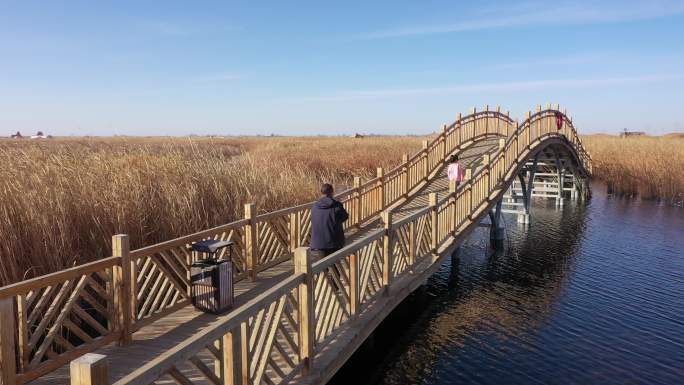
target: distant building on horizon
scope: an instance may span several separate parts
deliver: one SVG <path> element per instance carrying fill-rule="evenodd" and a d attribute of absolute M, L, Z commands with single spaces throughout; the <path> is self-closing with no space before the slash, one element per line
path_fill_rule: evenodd
<path fill-rule="evenodd" d="M 38 131 L 36 134 L 37 135 L 33 135 L 29 138 L 34 139 L 48 139 L 53 137 L 50 135 L 45 135 L 42 131 Z"/>
<path fill-rule="evenodd" d="M 641 131 L 629 131 L 625 128 L 620 134 L 620 137 L 637 136 L 645 136 L 646 134 L 645 132 Z"/>
<path fill-rule="evenodd" d="M 11 135 L 10 138 L 23 138 L 23 135 L 19 132 L 21 131 L 17 131 L 16 133 Z"/>

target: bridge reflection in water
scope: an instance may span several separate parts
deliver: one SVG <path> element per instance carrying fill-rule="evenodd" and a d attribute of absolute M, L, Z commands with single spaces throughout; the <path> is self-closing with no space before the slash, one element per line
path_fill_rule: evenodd
<path fill-rule="evenodd" d="M 505 250 L 495 251 L 488 247 L 489 232 L 477 229 L 444 267 L 432 277 L 424 289 L 415 292 L 384 321 L 367 342 L 332 379 L 330 384 L 397 384 L 432 383 L 487 383 L 493 377 L 504 375 L 510 368 L 507 364 L 517 352 L 510 349 L 528 350 L 538 343 L 534 335 L 548 322 L 556 304 L 573 272 L 576 256 L 587 225 L 587 205 L 582 202 L 560 210 L 548 204 L 535 208 L 531 228 L 518 225 L 514 216 L 507 216 Z M 498 362 L 498 367 L 485 367 L 485 363 Z"/>

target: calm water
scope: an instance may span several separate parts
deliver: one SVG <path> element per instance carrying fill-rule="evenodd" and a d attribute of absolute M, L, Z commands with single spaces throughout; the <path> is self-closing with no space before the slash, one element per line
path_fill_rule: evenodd
<path fill-rule="evenodd" d="M 487 229 L 478 229 L 450 262 L 445 264 L 424 289 L 414 294 L 392 314 L 332 381 L 337 384 L 684 384 L 684 209 L 657 205 L 653 203 L 607 197 L 602 186 L 594 184 L 592 200 L 586 204 L 569 203 L 562 211 L 541 201 L 533 207 L 532 224 L 528 230 L 518 226 L 513 216 L 507 216 L 506 250 L 500 255 L 493 255 L 487 248 Z"/>

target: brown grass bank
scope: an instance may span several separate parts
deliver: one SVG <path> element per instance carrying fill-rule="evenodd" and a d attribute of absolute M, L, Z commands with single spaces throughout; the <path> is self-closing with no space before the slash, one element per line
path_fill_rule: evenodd
<path fill-rule="evenodd" d="M 82 262 L 110 255 L 110 238 L 115 233 L 128 233 L 131 237 L 131 246 L 136 248 L 232 221 L 243 216 L 243 203 L 255 202 L 259 211 L 264 212 L 313 200 L 320 181 L 333 181 L 340 190 L 351 185 L 352 176 L 372 177 L 377 167 L 389 168 L 399 163 L 403 153 L 414 153 L 420 146 L 421 137 L 374 137 L 359 139 L 339 138 L 120 138 L 64 139 L 39 142 L 25 140 L 0 142 L 0 285 L 61 269 Z"/>
<path fill-rule="evenodd" d="M 616 136 L 602 135 L 590 135 L 581 137 L 583 142 L 593 158 L 593 176 L 606 182 L 610 192 L 627 196 L 638 196 L 644 199 L 659 199 L 671 204 L 680 205 L 684 204 L 684 135 L 668 135 L 660 137 L 645 136 L 621 138 Z"/>

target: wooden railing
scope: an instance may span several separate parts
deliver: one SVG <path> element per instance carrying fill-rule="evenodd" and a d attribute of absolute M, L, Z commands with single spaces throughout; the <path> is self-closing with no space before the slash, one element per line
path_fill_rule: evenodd
<path fill-rule="evenodd" d="M 149 384 L 165 376 L 179 383 L 190 384 L 196 380 L 207 379 L 215 383 L 240 384 L 285 384 L 298 375 L 305 375 L 315 366 L 314 357 L 325 352 L 332 340 L 357 322 L 359 317 L 381 298 L 392 294 L 395 281 L 419 272 L 438 260 L 439 250 L 444 250 L 456 235 L 478 222 L 507 187 L 533 152 L 553 141 L 565 145 L 576 154 L 582 167 L 589 168 L 590 157 L 582 147 L 571 121 L 563 116 L 563 126 L 559 129 L 555 123 L 558 111 L 547 109 L 533 114 L 502 140 L 498 150 L 485 157 L 485 164 L 474 171 L 468 170 L 467 181 L 457 188 L 452 184 L 447 195 L 440 198 L 430 193 L 428 206 L 396 221 L 390 208 L 380 215 L 385 228 L 371 232 L 361 239 L 320 261 L 312 263 L 307 247 L 297 247 L 294 257 L 295 270 L 292 276 L 238 309 L 224 321 L 213 325 L 121 379 L 115 385 Z M 478 127 L 492 123 L 487 118 L 465 125 L 454 124 L 444 131 L 444 138 L 455 147 L 426 146 L 425 156 L 411 159 L 402 172 L 425 159 L 430 163 L 430 151 L 442 152 L 442 160 L 452 148 L 458 148 L 462 138 L 477 137 Z"/>
<path fill-rule="evenodd" d="M 386 231 L 377 231 L 308 269 L 296 263 L 296 275 L 233 312 L 229 322 L 217 329 L 214 340 L 207 336 L 192 347 L 206 346 L 210 354 L 225 361 L 228 354 L 235 360 L 237 352 L 217 353 L 240 345 L 249 362 L 248 383 L 259 383 L 262 376 L 278 376 L 281 381 L 302 370 L 314 352 L 302 343 L 323 346 L 339 327 L 353 319 L 363 305 L 377 296 L 398 275 L 407 273 L 416 262 L 448 240 L 453 228 L 471 219 L 473 211 L 503 179 L 502 175 L 522 161 L 518 157 L 543 135 L 563 137 L 576 150 L 585 165 L 590 161 L 569 119 L 563 115 L 564 124 L 561 130 L 552 130 L 548 120 L 557 118 L 558 110 L 540 110 L 518 126 L 507 114 L 486 109 L 464 117 L 460 116 L 431 141 L 425 141 L 421 150 L 387 173 L 378 168 L 377 177 L 363 183 L 355 177 L 354 187 L 337 196 L 351 215 L 344 228 L 353 231 L 416 192 L 439 171 L 450 154 L 486 137 L 502 137 L 502 146 L 463 187 L 426 209 L 396 223 L 391 222 L 391 214 L 384 214 Z M 210 238 L 235 241 L 232 256 L 237 280 L 258 278 L 259 272 L 293 257 L 295 250 L 308 244 L 311 231 L 311 203 L 258 215 L 253 204 L 246 205 L 244 219 L 165 242 L 130 251 L 126 235 L 114 236 L 112 257 L 0 288 L 0 330 L 0 370 L 4 384 L 25 383 L 59 367 L 78 356 L 116 340 L 125 345 L 137 329 L 188 304 L 190 292 L 190 264 L 198 258 L 188 247 L 194 242 Z M 320 310 L 303 318 L 302 302 Z M 170 365 L 162 371 L 172 376 L 181 376 Z M 313 334 L 311 339 L 304 338 L 302 328 Z M 282 356 L 276 364 L 270 353 Z M 193 365 L 206 372 L 197 360 Z M 331 288 L 343 290 L 333 296 Z M 146 383 L 137 378 L 134 383 Z"/>

